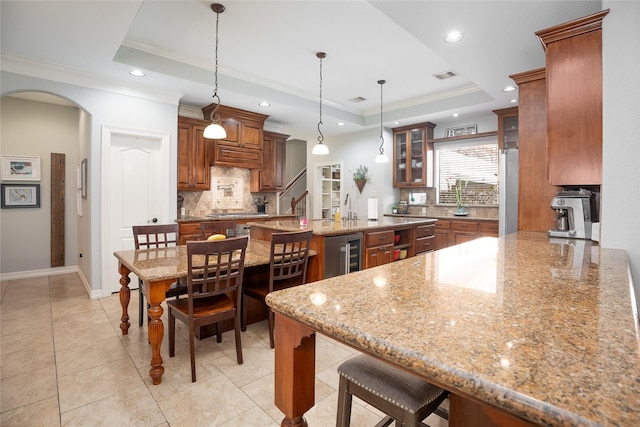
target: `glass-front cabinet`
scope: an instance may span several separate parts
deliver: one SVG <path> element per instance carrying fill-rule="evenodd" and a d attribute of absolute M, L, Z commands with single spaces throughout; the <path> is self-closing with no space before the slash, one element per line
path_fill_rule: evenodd
<path fill-rule="evenodd" d="M 393 181 L 395 187 L 426 187 L 433 186 L 433 131 L 436 125 L 428 122 L 393 129 L 394 147 L 394 164 Z"/>
<path fill-rule="evenodd" d="M 341 164 L 331 164 L 320 166 L 320 198 L 320 218 L 327 219 L 331 219 L 340 206 L 341 194 Z"/>
<path fill-rule="evenodd" d="M 500 150 L 517 149 L 518 147 L 519 134 L 518 107 L 509 108 L 498 110 L 494 110 L 494 112 L 498 117 L 498 147 Z"/>

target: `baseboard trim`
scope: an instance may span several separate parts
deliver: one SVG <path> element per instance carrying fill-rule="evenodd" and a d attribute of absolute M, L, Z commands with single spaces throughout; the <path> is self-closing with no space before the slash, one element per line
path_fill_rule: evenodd
<path fill-rule="evenodd" d="M 77 265 L 75 266 L 68 266 L 26 271 L 6 273 L 0 273 L 0 280 L 5 281 L 10 280 L 14 280 L 27 278 L 47 276 L 74 273 L 80 272 Z"/>
<path fill-rule="evenodd" d="M 89 295 L 90 299 L 98 299 L 104 297 L 102 290 L 92 290 L 88 281 L 77 265 L 75 266 L 68 266 L 26 271 L 6 273 L 0 273 L 0 281 L 6 281 L 24 279 L 28 278 L 48 276 L 76 273 L 78 274 L 88 295 Z"/>

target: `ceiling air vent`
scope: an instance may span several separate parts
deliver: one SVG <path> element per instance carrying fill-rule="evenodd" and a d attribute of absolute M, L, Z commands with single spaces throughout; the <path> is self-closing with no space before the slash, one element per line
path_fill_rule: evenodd
<path fill-rule="evenodd" d="M 362 102 L 366 100 L 367 99 L 359 96 L 351 99 L 349 100 L 354 103 L 358 103 Z"/>
<path fill-rule="evenodd" d="M 432 75 L 437 79 L 442 80 L 457 76 L 459 74 L 452 70 L 451 70 L 440 73 Z"/>

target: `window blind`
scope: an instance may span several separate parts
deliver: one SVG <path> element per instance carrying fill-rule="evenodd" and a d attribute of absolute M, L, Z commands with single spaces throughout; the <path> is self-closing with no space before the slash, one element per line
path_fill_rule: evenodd
<path fill-rule="evenodd" d="M 458 181 L 462 181 L 462 200 L 465 206 L 478 205 L 487 206 L 498 205 L 498 150 L 497 141 L 483 141 L 465 141 L 434 143 L 435 168 L 436 203 L 456 205 L 455 188 Z"/>

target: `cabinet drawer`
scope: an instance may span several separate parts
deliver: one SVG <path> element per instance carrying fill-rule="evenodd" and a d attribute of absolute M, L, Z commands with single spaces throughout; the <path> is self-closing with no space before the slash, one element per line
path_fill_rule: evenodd
<path fill-rule="evenodd" d="M 474 221 L 452 221 L 451 224 L 451 230 L 458 231 L 460 231 L 477 232 L 478 228 L 478 223 Z"/>
<path fill-rule="evenodd" d="M 479 222 L 478 229 L 481 233 L 491 235 L 498 235 L 498 222 L 494 222 L 494 221 L 489 222 L 483 221 L 484 222 Z"/>
<path fill-rule="evenodd" d="M 417 254 L 429 251 L 434 250 L 434 246 L 435 240 L 434 236 L 429 236 L 431 237 L 426 237 L 420 238 L 416 240 L 415 250 L 416 254 Z"/>
<path fill-rule="evenodd" d="M 373 247 L 382 245 L 393 244 L 394 240 L 394 230 L 389 230 L 385 231 L 372 232 L 366 233 L 365 242 L 365 247 Z"/>
<path fill-rule="evenodd" d="M 451 221 L 449 220 L 441 220 L 439 219 L 435 224 L 435 228 L 438 229 L 444 229 L 449 230 L 451 226 Z"/>
<path fill-rule="evenodd" d="M 428 224 L 430 225 L 425 225 L 417 226 L 416 229 L 416 238 L 420 238 L 424 237 L 433 236 L 435 231 L 435 224 Z"/>
<path fill-rule="evenodd" d="M 181 235 L 184 234 L 200 234 L 201 232 L 200 222 L 189 222 L 187 223 L 180 223 L 179 228 L 179 232 Z"/>

